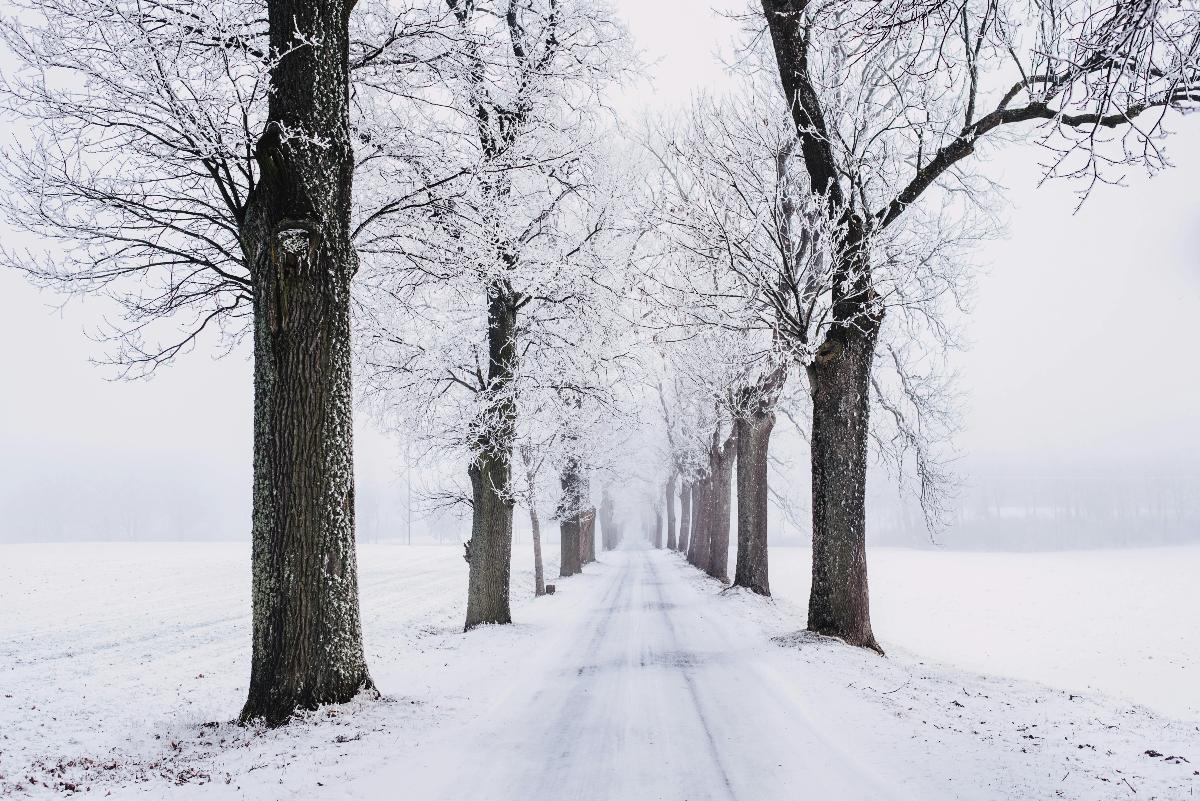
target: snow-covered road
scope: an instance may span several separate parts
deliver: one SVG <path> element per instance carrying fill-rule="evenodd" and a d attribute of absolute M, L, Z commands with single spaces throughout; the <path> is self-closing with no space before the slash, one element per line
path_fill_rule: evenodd
<path fill-rule="evenodd" d="M 607 553 L 548 597 L 531 599 L 528 553 L 518 553 L 513 590 L 515 624 L 461 632 L 465 571 L 459 548 L 374 546 L 361 553 L 362 599 L 369 664 L 384 697 L 323 708 L 276 730 L 245 729 L 230 722 L 244 696 L 249 632 L 245 546 L 109 545 L 8 546 L 0 570 L 0 798 L 83 794 L 110 799 L 382 801 L 549 801 L 556 799 L 635 801 L 902 799 L 973 801 L 1188 799 L 1200 788 L 1200 726 L 1195 719 L 1173 720 L 1121 700 L 1007 678 L 985 677 L 896 648 L 888 658 L 803 633 L 804 609 L 786 590 L 773 600 L 724 588 L 674 554 L 636 546 Z M 981 601 L 965 588 L 942 598 L 965 618 Z M 1004 605 L 974 617 L 984 631 L 1005 625 Z M 904 565 L 908 581 L 933 580 L 915 554 Z M 1046 619 L 1028 640 L 1041 643 L 1063 622 Z M 1114 618 L 1093 622 L 1097 631 L 1117 629 Z M 557 573 L 555 548 L 548 548 L 548 573 Z"/>
<path fill-rule="evenodd" d="M 897 798 L 894 785 L 878 778 L 867 754 L 848 747 L 831 734 L 842 729 L 816 717 L 804 692 L 796 692 L 776 660 L 764 659 L 763 642 L 720 610 L 721 599 L 696 592 L 675 558 L 661 551 L 625 549 L 604 557 L 612 566 L 602 574 L 594 605 L 583 618 L 555 633 L 527 660 L 528 670 L 502 697 L 480 710 L 478 720 L 466 731 L 448 731 L 404 768 L 404 783 L 420 799 L 626 799 L 655 798 L 756 800 L 794 798 L 802 786 L 806 797 L 849 800 Z"/>

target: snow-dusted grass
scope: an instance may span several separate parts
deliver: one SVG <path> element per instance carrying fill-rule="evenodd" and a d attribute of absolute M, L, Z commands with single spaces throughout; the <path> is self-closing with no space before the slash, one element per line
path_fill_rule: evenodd
<path fill-rule="evenodd" d="M 359 546 L 368 666 L 386 698 L 325 708 L 277 732 L 248 731 L 229 724 L 243 701 L 249 666 L 249 549 L 237 544 L 119 544 L 0 546 L 0 796 L 81 791 L 118 798 L 438 798 L 435 779 L 459 770 L 485 776 L 473 801 L 523 801 L 540 765 L 537 797 L 554 797 L 560 783 L 575 797 L 682 800 L 708 798 L 796 798 L 801 784 L 849 797 L 935 799 L 1185 799 L 1200 786 L 1200 718 L 1192 676 L 1199 661 L 1196 582 L 1182 580 L 1200 573 L 1200 548 L 1058 554 L 1001 555 L 875 550 L 871 555 L 875 621 L 889 660 L 800 634 L 808 561 L 803 549 L 772 550 L 774 601 L 728 592 L 669 554 L 618 553 L 563 583 L 555 597 L 532 600 L 527 541 L 516 546 L 514 625 L 460 633 L 467 573 L 459 547 Z M 646 788 L 635 795 L 605 795 L 605 776 L 635 771 L 616 786 Z M 1159 717 L 1129 700 L 1150 704 L 1184 721 Z M 714 754 L 721 771 L 694 767 Z M 548 576 L 557 574 L 557 553 L 549 547 Z M 587 716 L 575 727 L 567 705 Z"/>
<path fill-rule="evenodd" d="M 1200 720 L 1200 546 L 1034 553 L 974 553 L 877 548 L 870 551 L 869 566 L 874 633 L 892 656 L 933 660 L 975 672 L 1026 679 L 1074 692 L 1097 692 L 1145 705 L 1170 716 Z M 811 559 L 807 548 L 772 548 L 769 576 L 774 594 L 804 607 L 807 601 Z"/>

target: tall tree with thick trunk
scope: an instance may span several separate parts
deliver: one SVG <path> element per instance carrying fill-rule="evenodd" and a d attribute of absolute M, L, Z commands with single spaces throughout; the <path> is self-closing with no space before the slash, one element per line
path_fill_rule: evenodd
<path fill-rule="evenodd" d="M 486 365 L 474 348 L 437 378 L 475 391 L 475 415 L 471 425 L 473 511 L 467 628 L 482 623 L 506 623 L 511 620 L 507 596 L 512 535 L 511 464 L 518 398 L 554 390 L 561 376 L 544 376 L 543 382 L 520 380 L 553 360 L 544 350 L 563 348 L 564 324 L 591 295 L 581 290 L 580 261 L 594 266 L 592 249 L 610 228 L 602 211 L 591 214 L 601 200 L 596 173 L 601 149 L 588 136 L 595 132 L 595 107 L 604 90 L 623 70 L 622 34 L 605 9 L 580 0 L 444 0 L 463 34 L 466 78 L 459 86 L 462 116 L 474 130 L 479 162 L 471 166 L 478 188 L 472 197 L 448 199 L 445 213 L 454 220 L 451 246 L 478 276 L 486 305 Z M 594 525 L 579 517 L 566 535 L 580 546 L 562 555 L 565 570 L 577 560 L 595 559 Z M 582 464 L 564 484 L 586 481 Z M 567 495 L 578 490 L 564 485 Z"/>
<path fill-rule="evenodd" d="M 953 272 L 929 273 L 939 258 L 933 250 L 952 226 L 944 204 L 924 201 L 948 189 L 970 199 L 972 182 L 966 163 L 993 132 L 1042 129 L 1035 137 L 1056 155 L 1049 172 L 1082 178 L 1090 187 L 1126 164 L 1161 165 L 1161 152 L 1152 141 L 1162 133 L 1163 108 L 1191 109 L 1200 98 L 1200 65 L 1195 46 L 1200 30 L 1200 15 L 1193 4 L 1126 4 L 1107 0 L 1013 8 L 1005 4 L 826 2 L 819 0 L 761 0 L 780 84 L 816 214 L 805 222 L 829 233 L 827 307 L 818 326 L 788 310 L 798 323 L 784 331 L 808 374 L 812 404 L 813 571 L 809 611 L 809 629 L 878 650 L 870 622 L 865 547 L 865 482 L 873 367 L 887 309 L 921 308 L 905 322 L 934 329 L 926 298 L 953 291 Z M 920 113 L 893 115 L 889 109 L 920 109 Z"/>
<path fill-rule="evenodd" d="M 1 104 L 26 116 L 37 132 L 35 146 L 8 154 L 0 171 L 25 189 L 36 184 L 38 192 L 2 193 L 11 220 L 69 243 L 58 265 L 28 270 L 46 283 L 106 295 L 117 303 L 121 321 L 107 332 L 119 348 L 111 359 L 126 375 L 151 373 L 217 330 L 233 339 L 251 333 L 254 362 L 252 565 L 252 650 L 249 692 L 241 717 L 280 725 L 296 710 L 347 699 L 372 684 L 363 658 L 355 554 L 350 321 L 350 284 L 358 265 L 351 232 L 353 157 L 349 103 L 351 62 L 348 26 L 354 2 L 231 0 L 142 4 L 108 0 L 34 0 L 21 21 L 5 18 L 0 36 L 34 78 L 6 75 Z M 379 39 L 358 42 L 356 50 L 393 64 L 416 65 L 398 50 L 411 45 L 420 50 L 429 27 L 397 16 Z M 405 144 L 397 145 L 411 165 L 421 161 Z"/>
<path fill-rule="evenodd" d="M 282 54 L 272 70 L 268 124 L 255 152 L 261 176 L 248 201 L 243 239 L 253 270 L 255 400 L 252 553 L 253 646 L 249 693 L 240 719 L 282 724 L 297 710 L 345 701 L 372 685 L 365 662 L 360 621 L 355 547 L 350 330 L 350 284 L 358 262 L 349 236 L 354 162 L 349 130 L 349 21 L 353 0 L 268 0 L 271 51 Z"/>
<path fill-rule="evenodd" d="M 870 380 L 875 340 L 882 320 L 882 308 L 876 302 L 867 259 L 861 250 L 865 223 L 844 196 L 823 107 L 809 72 L 805 8 L 791 0 L 762 0 L 788 106 L 791 111 L 813 194 L 826 199 L 829 216 L 844 224 L 843 241 L 834 252 L 834 272 L 842 278 L 832 283 L 832 317 L 809 374 L 814 406 L 814 434 L 811 444 L 813 499 L 813 562 L 809 606 L 809 629 L 815 632 L 839 637 L 853 644 L 879 650 L 870 624 L 865 547 L 865 492 Z"/>
<path fill-rule="evenodd" d="M 852 644 L 879 650 L 871 628 L 866 558 L 865 497 L 870 396 L 871 365 L 876 329 L 865 325 L 863 330 L 847 330 L 840 340 L 829 340 L 808 369 L 812 406 L 812 429 L 810 441 L 813 519 L 813 554 L 808 626 L 811 631 L 835 635 Z"/>
<path fill-rule="evenodd" d="M 504 624 L 511 622 L 509 595 L 512 540 L 511 463 L 516 414 L 515 385 L 519 366 L 517 314 L 527 299 L 514 288 L 507 275 L 520 264 L 519 244 L 493 234 L 494 262 L 501 267 L 485 279 L 483 288 L 486 310 L 487 367 L 471 442 L 474 457 L 468 469 L 472 490 L 472 528 L 467 550 L 469 566 L 466 630 L 485 623 Z M 494 205 L 509 195 L 510 185 L 503 177 L 504 158 L 527 122 L 533 105 L 528 93 L 534 77 L 554 56 L 554 47 L 550 45 L 536 58 L 530 54 L 518 12 L 513 8 L 505 23 L 516 62 L 518 93 L 513 104 L 499 104 L 487 93 L 487 63 L 468 31 L 477 10 L 472 0 L 445 0 L 462 28 L 468 47 L 468 104 L 477 122 L 479 147 L 484 163 L 499 168 L 502 177 L 485 180 L 485 194 Z M 494 220 L 484 220 L 485 229 L 496 229 Z M 548 36 L 553 42 L 553 21 Z M 499 210 L 489 207 L 489 215 Z"/>
<path fill-rule="evenodd" d="M 472 529 L 467 551 L 469 564 L 468 599 L 465 630 L 484 623 L 503 624 L 512 622 L 509 597 L 512 539 L 513 505 L 511 497 L 511 468 L 516 406 L 513 390 L 517 366 L 516 335 L 518 299 L 506 282 L 496 281 L 487 286 L 487 341 L 488 355 L 487 388 L 477 423 L 473 449 L 475 457 L 468 469 L 472 490 Z"/>

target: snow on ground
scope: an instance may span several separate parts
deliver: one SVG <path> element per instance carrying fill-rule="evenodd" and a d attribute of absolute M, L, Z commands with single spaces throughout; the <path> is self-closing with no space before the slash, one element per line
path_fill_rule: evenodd
<path fill-rule="evenodd" d="M 714 799 L 1187 799 L 1200 787 L 1200 726 L 1079 689 L 1092 685 L 1127 698 L 1154 701 L 1138 684 L 1175 682 L 1197 663 L 1194 582 L 1176 582 L 1200 569 L 1200 549 L 996 556 L 890 551 L 871 554 L 876 626 L 892 657 L 885 659 L 802 633 L 803 553 L 773 550 L 774 601 L 725 591 L 671 554 L 632 549 L 605 555 L 582 576 L 561 581 L 555 597 L 528 599 L 528 542 L 517 549 L 515 625 L 460 633 L 466 567 L 458 547 L 361 546 L 362 599 L 369 665 L 385 697 L 322 709 L 279 731 L 249 731 L 230 724 L 244 695 L 249 651 L 247 548 L 238 545 L 110 544 L 0 546 L 0 795 L 39 796 L 77 791 L 118 798 L 394 798 L 499 801 L 551 798 L 695 801 Z M 980 672 L 1025 676 L 1065 688 L 976 675 Z M 1102 670 L 1105 655 L 1116 655 L 1121 669 Z M 1195 699 L 1166 705 L 1186 710 Z"/>
<path fill-rule="evenodd" d="M 1200 580 L 1200 545 L 1156 548 L 1029 553 L 998 553 L 873 549 L 868 560 L 875 634 L 893 657 L 918 656 L 973 671 L 1038 681 L 1064 690 L 1106 694 L 1143 704 L 1170 716 L 1200 719 Z M 811 561 L 807 548 L 772 548 L 769 576 L 774 594 L 806 607 Z"/>

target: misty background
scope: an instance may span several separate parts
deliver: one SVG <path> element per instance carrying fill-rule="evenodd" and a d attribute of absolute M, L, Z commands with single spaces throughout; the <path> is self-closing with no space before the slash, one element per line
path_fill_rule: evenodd
<path fill-rule="evenodd" d="M 931 538 L 916 510 L 884 475 L 872 476 L 868 540 L 880 543 L 979 549 L 1025 549 L 1153 544 L 1200 540 L 1200 371 L 1194 349 L 1200 338 L 1200 132 L 1195 120 L 1177 120 L 1166 147 L 1176 167 L 1154 177 L 1132 173 L 1124 187 L 1099 186 L 1077 213 L 1077 187 L 1063 182 L 1039 186 L 1041 155 L 1033 147 L 995 149 L 986 173 L 1009 189 L 999 211 L 1005 229 L 974 256 L 983 267 L 967 326 L 969 348 L 957 358 L 963 418 L 956 471 L 962 484 L 946 530 Z M 68 299 L 30 287 L 20 275 L 2 272 L 0 290 L 0 542 L 92 540 L 249 540 L 252 380 L 248 342 L 220 358 L 212 340 L 147 381 L 114 382 L 114 371 L 90 363 L 105 347 L 91 338 L 107 310 L 103 300 Z M 643 77 L 613 103 L 630 120 L 644 108 L 679 105 L 696 89 L 718 89 L 725 77 L 718 53 L 727 47 L 737 25 L 717 12 L 739 12 L 741 2 L 617 1 L 647 62 Z M 426 541 L 466 539 L 470 522 L 445 514 L 408 513 L 409 481 L 416 497 L 427 482 L 398 439 L 381 432 L 362 414 L 355 433 L 359 538 Z M 803 516 L 776 516 L 772 541 L 801 544 L 808 536 Z M 808 487 L 808 469 L 798 461 L 789 476 L 800 497 Z M 7 247 L 34 245 L 0 223 L 0 236 Z M 2 122 L 5 141 L 21 134 Z M 527 518 L 515 516 L 519 533 Z M 0 71 L 12 66 L 0 55 Z"/>

